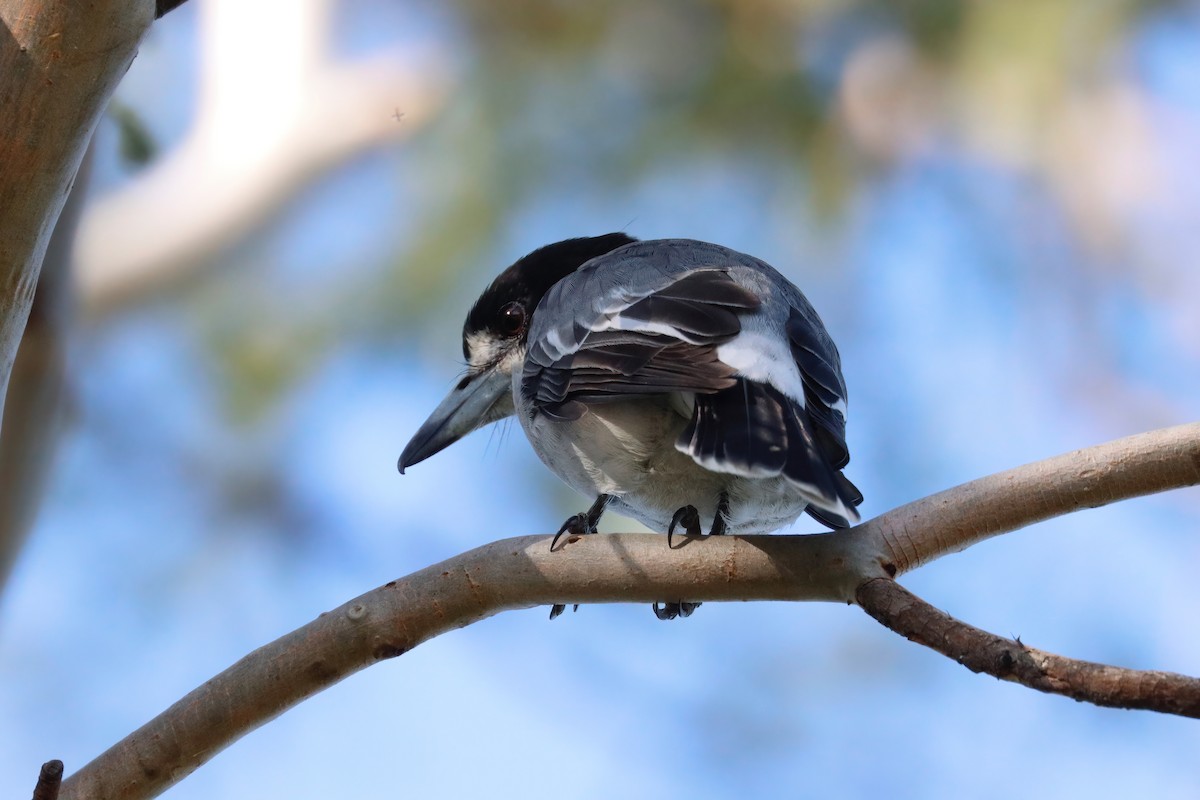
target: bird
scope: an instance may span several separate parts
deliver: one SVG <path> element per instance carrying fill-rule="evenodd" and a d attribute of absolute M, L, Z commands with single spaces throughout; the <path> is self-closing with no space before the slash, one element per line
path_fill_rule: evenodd
<path fill-rule="evenodd" d="M 551 543 L 552 551 L 563 534 L 592 534 L 607 509 L 666 533 L 669 548 L 677 528 L 691 537 L 703 535 L 702 521 L 709 521 L 708 535 L 769 533 L 790 525 L 804 512 L 832 530 L 856 524 L 863 495 L 842 472 L 850 459 L 846 441 L 847 392 L 838 350 L 814 308 L 798 288 L 764 261 L 720 245 L 689 239 L 640 240 L 620 232 L 563 240 L 537 249 L 499 273 L 468 312 L 461 335 L 466 372 L 405 446 L 397 464 L 401 473 L 483 426 L 515 415 L 540 460 L 569 486 L 594 501 L 588 509 L 566 519 Z M 701 604 L 678 599 L 652 605 L 659 620 L 687 617 Z M 554 620 L 566 607 L 556 603 L 549 616 Z"/>

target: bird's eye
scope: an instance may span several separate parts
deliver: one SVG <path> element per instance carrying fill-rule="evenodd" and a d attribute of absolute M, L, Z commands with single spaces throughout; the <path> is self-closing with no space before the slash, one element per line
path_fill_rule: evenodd
<path fill-rule="evenodd" d="M 500 310 L 499 329 L 502 335 L 510 337 L 518 335 L 524 330 L 527 316 L 525 308 L 521 303 L 513 301 Z"/>

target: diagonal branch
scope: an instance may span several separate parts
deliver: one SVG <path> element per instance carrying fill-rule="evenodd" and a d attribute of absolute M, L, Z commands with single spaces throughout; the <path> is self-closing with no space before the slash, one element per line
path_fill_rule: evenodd
<path fill-rule="evenodd" d="M 882 541 L 889 574 L 895 577 L 950 553 L 959 552 L 980 541 L 1057 516 L 1157 492 L 1200 484 L 1200 421 L 1143 433 L 1039 461 L 981 478 L 901 506 L 860 525 L 854 533 Z"/>
<path fill-rule="evenodd" d="M 1168 672 L 1135 670 L 1068 658 L 1028 647 L 1019 641 L 1010 640 L 968 625 L 935 608 L 889 579 L 876 579 L 859 586 L 857 603 L 881 624 L 913 641 L 935 650 L 977 673 L 982 672 L 1045 692 L 1061 695 L 1102 706 L 1130 709 L 1140 709 L 1200 718 L 1200 679 Z"/>
<path fill-rule="evenodd" d="M 549 536 L 527 536 L 493 542 L 366 593 L 252 653 L 195 690 L 64 782 L 62 798 L 140 798 L 156 796 L 234 741 L 309 696 L 378 661 L 402 655 L 427 640 L 506 610 L 562 602 L 651 602 L 669 597 L 699 600 L 799 599 L 849 601 L 858 582 L 846 554 L 853 551 L 842 537 L 820 535 L 806 536 L 707 537 L 670 550 L 660 534 L 574 536 L 552 553 Z"/>
<path fill-rule="evenodd" d="M 427 640 L 505 610 L 555 603 L 684 600 L 812 600 L 855 602 L 876 610 L 892 582 L 879 580 L 990 536 L 1057 514 L 1135 496 L 1200 483 L 1200 423 L 1132 437 L 993 475 L 903 507 L 844 533 L 801 536 L 706 537 L 669 550 L 662 536 L 629 534 L 571 537 L 556 553 L 549 550 L 550 536 L 502 539 L 373 590 L 243 658 L 91 762 L 63 784 L 62 798 L 151 797 L 169 787 L 241 736 L 313 694 L 378 661 L 398 656 Z M 1114 705 L 1148 707 L 1119 696 L 1126 686 L 1117 680 L 1098 694 Z M 1066 673 L 1049 655 L 1025 650 L 1036 663 L 1052 664 L 1046 681 Z"/>

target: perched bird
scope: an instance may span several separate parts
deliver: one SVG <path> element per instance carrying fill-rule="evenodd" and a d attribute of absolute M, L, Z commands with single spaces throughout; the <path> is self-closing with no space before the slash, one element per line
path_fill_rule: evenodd
<path fill-rule="evenodd" d="M 400 473 L 480 427 L 515 414 L 538 456 L 560 479 L 595 501 L 589 509 L 566 520 L 558 533 L 593 534 L 603 512 L 610 508 L 671 536 L 679 526 L 691 537 L 702 534 L 701 520 L 711 521 L 709 535 L 766 533 L 790 524 L 804 511 L 830 528 L 844 528 L 857 521 L 861 492 L 840 472 L 849 459 L 845 435 L 846 392 L 838 351 L 813 307 L 793 284 L 761 260 L 715 244 L 683 239 L 639 241 L 620 233 L 550 244 L 520 259 L 497 277 L 471 308 L 462 331 L 467 373 L 418 430 L 399 458 Z M 699 603 L 676 601 L 653 606 L 660 620 L 689 615 Z M 556 604 L 551 620 L 564 609 Z"/>

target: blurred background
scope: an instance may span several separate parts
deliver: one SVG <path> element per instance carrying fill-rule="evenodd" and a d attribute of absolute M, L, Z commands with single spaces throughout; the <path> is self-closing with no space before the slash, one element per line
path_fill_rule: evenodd
<path fill-rule="evenodd" d="M 156 23 L 96 135 L 74 250 L 46 268 L 61 279 L 53 319 L 65 329 L 66 382 L 58 402 L 28 403 L 46 418 L 44 494 L 0 597 L 0 795 L 28 795 L 42 760 L 63 758 L 68 774 L 239 657 L 361 592 L 495 538 L 546 531 L 586 505 L 540 466 L 516 426 L 478 433 L 401 477 L 394 470 L 399 450 L 459 373 L 461 319 L 492 275 L 538 245 L 607 232 L 713 240 L 768 260 L 809 294 L 841 348 L 849 390 L 850 477 L 866 493 L 865 516 L 1000 469 L 1200 416 L 1200 2 L 1056 0 L 1017 2 L 770 0 L 708 3 L 428 0 L 195 0 Z M 1094 708 L 976 675 L 885 630 L 854 608 L 815 604 L 707 604 L 690 620 L 662 624 L 642 605 L 587 606 L 550 624 L 545 608 L 502 614 L 356 675 L 239 741 L 168 793 L 171 798 L 429 796 L 595 798 L 621 796 L 1009 797 L 1015 786 L 1042 796 L 1194 798 L 1200 790 L 1200 728 L 1191 720 Z M 984 543 L 905 577 L 905 585 L 961 619 L 1054 652 L 1103 662 L 1199 674 L 1200 493 L 1190 489 L 1075 515 Z M 636 527 L 610 515 L 607 531 Z"/>

